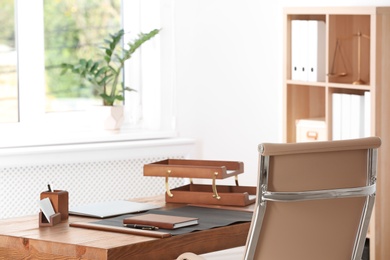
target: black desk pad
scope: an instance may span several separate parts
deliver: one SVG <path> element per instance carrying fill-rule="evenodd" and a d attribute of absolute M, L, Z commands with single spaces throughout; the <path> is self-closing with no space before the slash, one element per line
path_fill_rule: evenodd
<path fill-rule="evenodd" d="M 178 235 L 197 231 L 210 229 L 218 227 L 226 226 L 234 224 L 246 222 L 250 222 L 252 217 L 252 212 L 241 211 L 212 208 L 201 207 L 195 206 L 185 206 L 180 208 L 168 209 L 158 209 L 150 210 L 146 212 L 134 214 L 128 214 L 93 222 L 91 223 L 102 225 L 121 227 L 123 227 L 123 220 L 124 218 L 136 215 L 138 216 L 144 214 L 149 213 L 190 217 L 194 217 L 199 218 L 199 223 L 200 224 L 186 227 L 184 227 L 172 230 L 164 229 L 159 229 L 158 231 L 169 233 L 172 235 Z"/>

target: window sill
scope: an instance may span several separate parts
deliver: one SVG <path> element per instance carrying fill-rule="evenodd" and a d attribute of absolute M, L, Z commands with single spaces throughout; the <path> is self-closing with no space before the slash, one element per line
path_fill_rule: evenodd
<path fill-rule="evenodd" d="M 3 133 L 0 137 L 0 149 L 12 148 L 35 147 L 46 146 L 61 145 L 84 144 L 104 143 L 111 142 L 122 142 L 161 139 L 177 137 L 177 133 L 173 131 L 150 130 L 146 129 L 125 128 L 125 127 L 119 130 L 113 130 L 111 131 L 102 129 L 100 130 L 82 129 L 77 130 L 39 129 L 29 128 L 21 130 L 15 129 L 3 131 Z"/>

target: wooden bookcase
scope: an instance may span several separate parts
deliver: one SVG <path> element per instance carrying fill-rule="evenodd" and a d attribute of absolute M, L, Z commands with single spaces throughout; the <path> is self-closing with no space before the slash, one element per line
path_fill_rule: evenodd
<path fill-rule="evenodd" d="M 390 7 L 368 7 L 316 7 L 300 8 L 296 7 L 284 9 L 284 61 L 283 86 L 284 90 L 283 111 L 284 129 L 283 133 L 285 142 L 296 142 L 296 124 L 299 119 L 311 119 L 323 118 L 325 125 L 325 132 L 326 140 L 333 140 L 332 125 L 332 118 L 337 115 L 337 111 L 333 111 L 332 93 L 341 93 L 362 95 L 366 92 L 370 92 L 370 127 L 371 135 L 381 137 L 382 145 L 379 151 L 376 203 L 371 220 L 368 236 L 370 244 L 370 259 L 383 260 L 390 259 L 390 175 L 390 107 Z M 325 25 L 325 45 L 324 68 L 325 80 L 319 81 L 295 80 L 293 75 L 292 46 L 292 22 L 296 20 L 310 20 L 323 21 Z M 343 50 L 339 51 L 341 40 L 343 45 Z M 358 42 L 360 37 L 360 46 Z"/>

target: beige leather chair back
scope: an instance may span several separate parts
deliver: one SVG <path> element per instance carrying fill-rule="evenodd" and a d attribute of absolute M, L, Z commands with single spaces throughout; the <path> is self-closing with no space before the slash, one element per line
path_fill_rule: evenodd
<path fill-rule="evenodd" d="M 278 260 L 317 260 L 360 259 L 362 252 L 375 196 L 376 166 L 377 149 L 382 141 L 376 137 L 351 140 L 303 143 L 279 144 L 264 143 L 259 146 L 259 170 L 257 200 L 246 247 L 245 259 Z"/>

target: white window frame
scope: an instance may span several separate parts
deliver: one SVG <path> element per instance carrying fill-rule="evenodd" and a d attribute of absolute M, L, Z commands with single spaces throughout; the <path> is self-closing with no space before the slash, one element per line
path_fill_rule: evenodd
<path fill-rule="evenodd" d="M 173 16 L 174 6 L 174 0 L 123 0 L 123 10 L 131 14 L 122 15 L 125 31 L 134 32 L 134 36 L 140 32 L 146 32 L 153 28 L 147 22 L 148 15 L 159 16 L 162 30 L 159 35 L 146 44 L 159 44 L 161 52 L 158 63 L 153 72 L 153 81 L 142 68 L 141 53 L 137 53 L 125 67 L 126 84 L 138 89 L 139 93 L 128 93 L 126 97 L 127 103 L 130 101 L 131 106 L 126 106 L 133 119 L 126 121 L 126 125 L 119 131 L 107 131 L 86 126 L 86 114 L 81 112 L 59 113 L 45 113 L 44 44 L 43 0 L 31 0 L 27 1 L 15 0 L 17 30 L 16 28 L 16 38 L 18 54 L 19 115 L 19 123 L 0 124 L 0 129 L 3 133 L 0 137 L 0 148 L 11 147 L 79 143 L 138 140 L 172 137 L 177 136 L 175 129 L 175 70 Z M 148 3 L 158 3 L 159 7 L 151 11 L 144 7 Z"/>

